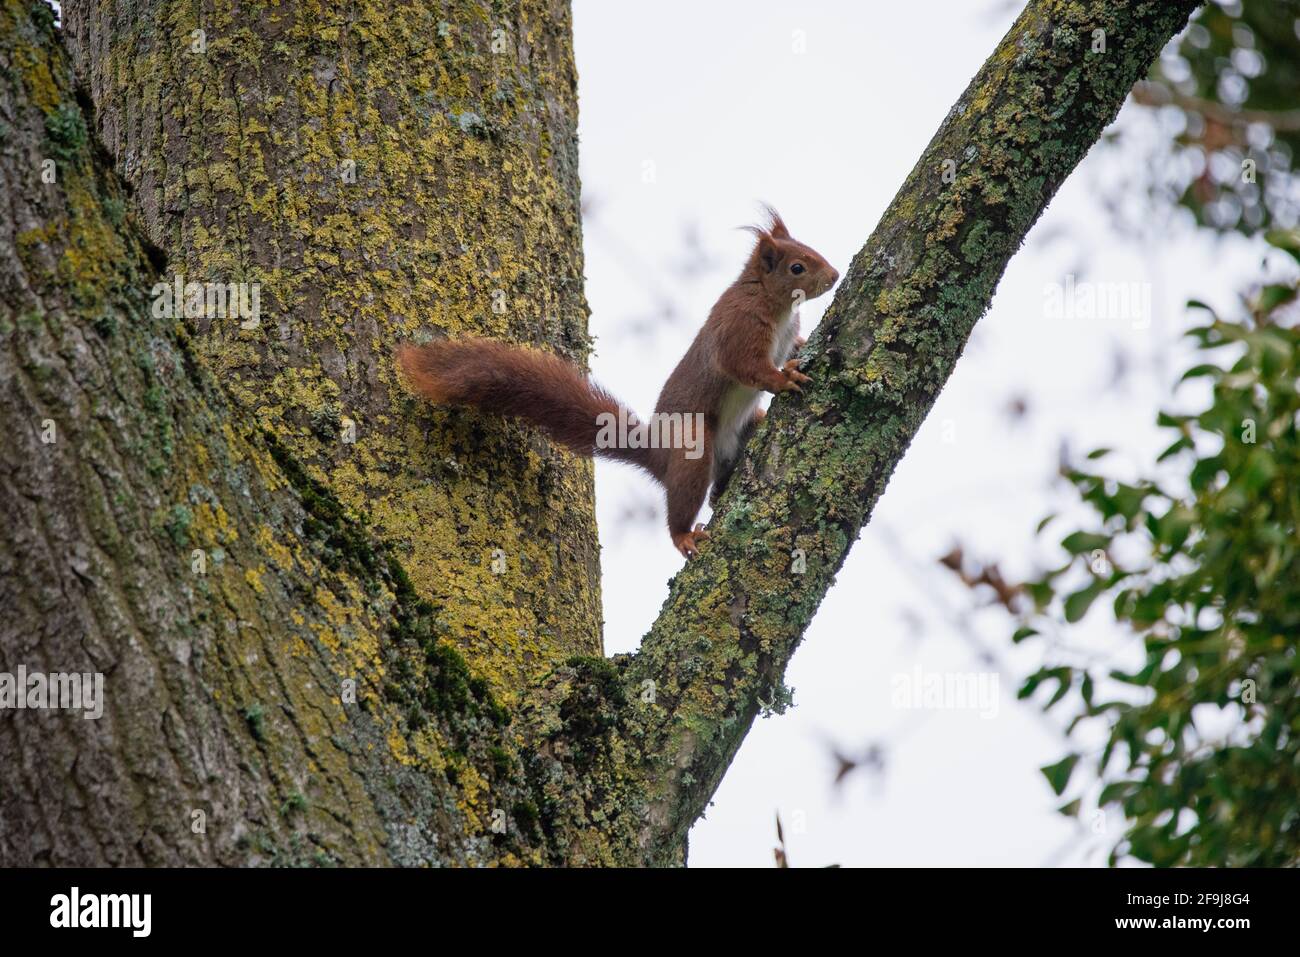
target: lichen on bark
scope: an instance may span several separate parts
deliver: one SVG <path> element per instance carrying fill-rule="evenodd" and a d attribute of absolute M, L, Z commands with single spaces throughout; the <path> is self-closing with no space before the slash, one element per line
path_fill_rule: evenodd
<path fill-rule="evenodd" d="M 198 323 L 196 345 L 234 397 L 355 515 L 397 548 L 419 594 L 438 605 L 451 639 L 504 701 L 567 656 L 601 654 L 599 567 L 591 464 L 558 451 L 532 430 L 459 412 L 434 409 L 404 393 L 391 356 L 400 340 L 475 334 L 541 346 L 583 363 L 588 352 L 576 151 L 576 84 L 568 4 L 559 0 L 499 4 L 368 0 L 343 6 L 312 0 L 290 4 L 223 0 L 198 6 L 173 0 L 72 0 L 64 5 L 73 56 L 93 95 L 98 131 L 135 192 L 147 235 L 171 257 L 170 272 L 196 281 L 260 283 L 262 318 L 256 330 L 222 318 Z"/>
<path fill-rule="evenodd" d="M 0 864 L 471 864 L 545 861 L 542 841 L 531 818 L 493 813 L 532 801 L 507 711 L 463 663 L 435 606 L 417 595 L 392 548 L 352 519 L 330 491 L 313 480 L 274 434 L 264 435 L 217 384 L 182 323 L 154 316 L 148 295 L 160 264 L 138 237 L 129 198 L 92 144 L 45 4 L 0 0 L 0 177 L 12 210 L 0 239 L 0 413 L 8 440 L 0 453 L 0 503 L 7 535 L 0 551 L 0 669 L 104 674 L 104 715 L 91 722 L 75 711 L 0 713 Z"/>

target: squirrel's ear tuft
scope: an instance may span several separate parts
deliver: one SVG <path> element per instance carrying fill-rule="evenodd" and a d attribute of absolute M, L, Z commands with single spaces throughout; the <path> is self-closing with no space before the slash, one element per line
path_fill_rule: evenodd
<path fill-rule="evenodd" d="M 763 204 L 763 208 L 769 221 L 769 225 L 767 230 L 772 237 L 779 239 L 791 239 L 790 234 L 779 213 L 770 204 Z"/>
<path fill-rule="evenodd" d="M 770 273 L 776 268 L 781 256 L 780 251 L 771 234 L 765 233 L 760 233 L 756 251 L 758 259 L 766 271 Z"/>
<path fill-rule="evenodd" d="M 768 228 L 750 225 L 739 227 L 757 237 L 757 241 L 753 255 L 753 261 L 757 261 L 767 273 L 774 270 L 780 259 L 781 253 L 773 234 Z"/>

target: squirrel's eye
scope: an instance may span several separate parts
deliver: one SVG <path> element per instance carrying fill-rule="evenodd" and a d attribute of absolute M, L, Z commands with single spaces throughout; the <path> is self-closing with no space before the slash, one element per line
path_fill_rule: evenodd
<path fill-rule="evenodd" d="M 804 273 L 805 267 L 800 263 L 794 263 L 791 267 L 791 272 L 795 275 L 800 275 Z"/>

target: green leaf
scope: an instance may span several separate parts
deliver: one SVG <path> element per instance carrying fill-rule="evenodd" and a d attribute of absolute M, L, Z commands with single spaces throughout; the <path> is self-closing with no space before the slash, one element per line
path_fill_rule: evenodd
<path fill-rule="evenodd" d="M 1024 588 L 1034 602 L 1035 608 L 1041 611 L 1051 603 L 1055 593 L 1053 586 L 1050 582 L 1039 581 L 1025 583 Z"/>
<path fill-rule="evenodd" d="M 1173 549 L 1181 547 L 1186 540 L 1196 520 L 1196 514 L 1189 508 L 1182 506 L 1175 506 L 1159 519 L 1157 536 L 1159 541 Z"/>
<path fill-rule="evenodd" d="M 1056 690 L 1044 706 L 1044 711 L 1050 710 L 1055 705 L 1062 700 L 1072 687 L 1072 676 L 1067 668 L 1065 674 L 1056 676 L 1059 682 Z"/>
<path fill-rule="evenodd" d="M 1057 796 L 1062 795 L 1079 760 L 1079 754 L 1071 754 L 1055 764 L 1046 766 L 1040 769 L 1047 779 L 1054 792 Z"/>
<path fill-rule="evenodd" d="M 1098 550 L 1105 550 L 1110 546 L 1111 540 L 1109 536 L 1100 534 L 1078 531 L 1067 536 L 1061 543 L 1063 548 L 1072 554 L 1088 553 Z"/>
<path fill-rule="evenodd" d="M 1265 233 L 1264 238 L 1267 243 L 1285 251 L 1300 263 L 1300 230 L 1294 229 L 1283 230 L 1275 229 Z"/>
<path fill-rule="evenodd" d="M 1194 448 L 1194 443 L 1188 436 L 1181 436 L 1169 446 L 1157 457 L 1156 461 L 1161 462 L 1185 450 Z"/>
<path fill-rule="evenodd" d="M 1116 511 L 1127 520 L 1133 520 L 1143 509 L 1144 503 L 1149 493 L 1149 488 L 1130 485 L 1118 482 L 1112 500 Z"/>
<path fill-rule="evenodd" d="M 1180 383 L 1197 377 L 1212 376 L 1216 377 L 1222 374 L 1222 368 L 1216 364 L 1210 363 L 1205 363 L 1193 367 L 1183 374 L 1179 380 Z"/>
<path fill-rule="evenodd" d="M 1040 670 L 1040 671 L 1026 677 L 1017 693 L 1017 698 L 1021 700 L 1028 699 L 1047 676 L 1045 672 Z"/>
<path fill-rule="evenodd" d="M 1164 411 L 1160 411 L 1157 416 L 1157 425 L 1163 427 L 1182 429 L 1190 417 L 1183 415 L 1173 415 Z"/>
<path fill-rule="evenodd" d="M 1075 623 L 1082 619 L 1093 602 L 1105 589 L 1104 583 L 1096 579 L 1084 588 L 1068 596 L 1065 601 L 1064 606 L 1065 620 L 1070 623 Z"/>
<path fill-rule="evenodd" d="M 1280 306 L 1295 300 L 1298 291 L 1292 286 L 1272 284 L 1264 287 L 1260 292 L 1254 304 L 1256 312 L 1262 315 L 1269 315 Z"/>
<path fill-rule="evenodd" d="M 1264 488 L 1271 480 L 1277 472 L 1277 468 L 1272 456 L 1265 448 L 1256 448 L 1251 453 L 1247 460 L 1245 471 L 1241 478 L 1247 491 L 1254 493 Z"/>
<path fill-rule="evenodd" d="M 1105 786 L 1098 797 L 1098 805 L 1104 805 L 1121 801 L 1132 791 L 1132 782 L 1124 781 L 1110 783 Z"/>
<path fill-rule="evenodd" d="M 1223 463 L 1221 457 L 1216 455 L 1202 459 L 1196 463 L 1189 476 L 1189 482 L 1194 491 L 1200 491 L 1208 487 L 1210 483 L 1214 481 L 1223 468 Z"/>

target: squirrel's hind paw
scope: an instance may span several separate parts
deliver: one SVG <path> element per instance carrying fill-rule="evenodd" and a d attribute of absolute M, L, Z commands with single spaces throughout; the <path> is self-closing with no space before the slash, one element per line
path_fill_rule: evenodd
<path fill-rule="evenodd" d="M 682 555 L 689 560 L 697 555 L 699 544 L 710 537 L 710 533 L 704 528 L 703 524 L 697 524 L 691 532 L 677 533 L 672 535 L 673 544 Z"/>

